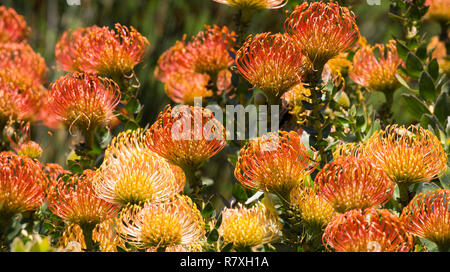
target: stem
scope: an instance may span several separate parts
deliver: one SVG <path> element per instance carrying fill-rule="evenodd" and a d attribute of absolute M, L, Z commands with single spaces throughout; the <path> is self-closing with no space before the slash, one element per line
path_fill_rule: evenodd
<path fill-rule="evenodd" d="M 95 138 L 95 127 L 90 127 L 85 133 L 84 135 L 86 147 L 88 152 L 92 150 L 94 146 Z"/>
<path fill-rule="evenodd" d="M 95 242 L 93 240 L 93 231 L 96 225 L 94 224 L 82 224 L 84 225 L 80 225 L 81 229 L 82 229 L 86 246 L 86 251 L 89 252 L 93 252 L 97 250 L 97 246 Z"/>
<path fill-rule="evenodd" d="M 400 183 L 396 183 L 398 184 L 399 192 L 399 197 L 398 201 L 402 209 L 408 205 L 410 200 L 409 193 L 409 189 L 410 183 L 404 182 Z"/>
<path fill-rule="evenodd" d="M 196 172 L 196 168 L 191 166 L 186 166 L 188 167 L 183 167 L 183 171 L 184 171 L 186 177 L 186 181 L 187 181 L 190 187 L 193 191 L 193 195 L 196 197 L 199 197 L 199 193 L 201 188 L 200 180 L 197 177 L 195 173 Z"/>
<path fill-rule="evenodd" d="M 443 243 L 445 244 L 440 243 L 438 244 L 437 245 L 438 251 L 441 252 L 448 252 L 450 248 L 450 244 L 446 243 L 448 244 Z"/>
<path fill-rule="evenodd" d="M 158 252 L 166 252 L 166 247 L 165 246 L 163 247 L 159 247 L 155 250 Z"/>
<path fill-rule="evenodd" d="M 12 218 L 12 216 L 6 215 L 0 215 L 0 252 L 6 252 L 8 247 L 8 241 L 7 236 L 9 228 L 11 224 Z"/>

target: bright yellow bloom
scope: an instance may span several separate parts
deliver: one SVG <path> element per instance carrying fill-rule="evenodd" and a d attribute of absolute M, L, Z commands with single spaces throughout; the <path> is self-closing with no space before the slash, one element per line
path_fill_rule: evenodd
<path fill-rule="evenodd" d="M 282 7 L 286 5 L 288 1 L 289 0 L 212 0 L 214 1 L 223 4 L 235 7 L 241 9 L 277 9 Z"/>

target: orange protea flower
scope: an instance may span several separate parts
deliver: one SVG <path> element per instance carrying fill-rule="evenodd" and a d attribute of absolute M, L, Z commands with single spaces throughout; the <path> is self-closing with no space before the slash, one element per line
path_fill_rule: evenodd
<path fill-rule="evenodd" d="M 333 153 L 333 157 L 335 158 L 340 157 L 349 157 L 351 156 L 356 157 L 361 156 L 363 155 L 364 147 L 364 143 L 346 143 L 338 145 Z"/>
<path fill-rule="evenodd" d="M 447 0 L 426 0 L 424 5 L 429 7 L 429 8 L 425 17 L 446 24 L 450 19 L 450 2 Z"/>
<path fill-rule="evenodd" d="M 218 230 L 220 236 L 223 238 L 224 244 L 232 243 L 234 248 L 241 249 L 257 246 L 275 241 L 280 237 L 280 224 L 277 219 L 262 204 L 258 203 L 257 205 L 251 208 L 247 208 L 239 204 L 239 208 L 224 208 L 222 211 L 222 222 Z"/>
<path fill-rule="evenodd" d="M 43 168 L 43 170 L 46 176 L 46 178 L 41 185 L 44 189 L 45 194 L 47 195 L 50 191 L 57 183 L 61 176 L 70 174 L 70 171 L 64 169 L 61 165 L 54 163 L 47 163 Z"/>
<path fill-rule="evenodd" d="M 154 71 L 154 75 L 156 79 L 162 82 L 166 82 L 169 77 L 174 73 L 193 72 L 191 68 L 184 58 L 184 54 L 186 54 L 186 48 L 185 50 L 186 45 L 185 36 L 182 41 L 176 41 L 175 45 L 174 45 L 160 56 L 157 63 L 157 66 Z"/>
<path fill-rule="evenodd" d="M 323 231 L 323 230 L 335 215 L 336 213 L 334 209 L 326 199 L 319 195 L 315 189 L 311 187 L 299 186 L 297 190 L 293 190 L 291 194 L 291 204 L 299 213 L 303 224 L 312 229 L 318 231 Z"/>
<path fill-rule="evenodd" d="M 28 157 L 19 155 L 9 152 L 0 152 L 0 219 L 9 218 L 15 214 L 38 209 L 44 201 L 44 192 L 41 185 L 45 179 L 44 173 L 42 172 L 40 163 Z"/>
<path fill-rule="evenodd" d="M 311 163 L 308 152 L 297 133 L 293 131 L 290 132 L 281 131 L 274 133 L 270 133 L 251 141 L 240 150 L 237 164 L 235 170 L 235 176 L 241 184 L 248 188 L 256 190 L 262 190 L 276 194 L 288 201 L 291 190 L 302 183 L 304 178 L 310 174 L 315 168 L 316 164 Z"/>
<path fill-rule="evenodd" d="M 94 129 L 98 126 L 107 126 L 114 115 L 113 111 L 120 100 L 120 91 L 118 85 L 112 80 L 100 77 L 94 74 L 78 73 L 77 72 L 62 77 L 52 84 L 49 96 L 49 100 L 53 113 L 59 117 L 66 125 L 70 127 L 74 126 L 81 131 Z"/>
<path fill-rule="evenodd" d="M 175 73 L 167 79 L 165 87 L 165 91 L 168 97 L 172 99 L 174 102 L 179 103 L 193 105 L 195 97 L 210 97 L 214 94 L 212 91 L 207 89 L 207 87 L 210 77 L 205 74 L 187 72 L 185 73 Z"/>
<path fill-rule="evenodd" d="M 370 208 L 365 210 L 357 209 L 349 211 L 344 214 L 338 214 L 333 218 L 324 231 L 323 240 L 324 245 L 332 247 L 335 251 L 342 252 L 407 252 L 413 249 L 413 241 L 412 236 L 408 234 L 402 221 L 395 215 L 384 209 L 380 210 Z"/>
<path fill-rule="evenodd" d="M 166 248 L 180 246 L 187 249 L 192 250 L 196 248 L 203 242 L 205 234 L 205 224 L 200 212 L 190 198 L 186 196 L 181 196 L 177 195 L 170 202 L 158 203 L 146 203 L 143 208 L 130 208 L 121 216 L 122 222 L 118 227 L 121 235 L 126 241 L 138 248 L 154 250 L 166 250 Z"/>
<path fill-rule="evenodd" d="M 395 76 L 397 73 L 397 69 L 403 62 L 397 53 L 396 45 L 394 40 L 391 40 L 386 46 L 382 44 L 377 44 L 374 46 L 366 45 L 361 47 L 355 54 L 353 58 L 353 64 L 350 70 L 349 77 L 356 83 L 370 90 L 379 91 L 392 94 L 400 85 L 400 84 Z M 378 53 L 378 57 L 376 57 L 376 50 Z"/>
<path fill-rule="evenodd" d="M 61 178 L 51 189 L 51 191 L 47 198 L 47 204 L 50 210 L 55 214 L 68 222 L 76 224 L 82 227 L 90 226 L 93 228 L 98 224 L 117 215 L 119 211 L 119 206 L 108 202 L 98 197 L 95 193 L 92 184 L 93 177 L 95 172 L 91 170 L 85 170 L 82 175 L 75 175 L 71 177 L 66 181 Z"/>
<path fill-rule="evenodd" d="M 297 5 L 285 24 L 287 32 L 291 33 L 294 39 L 313 65 L 315 69 L 321 70 L 328 60 L 332 59 L 340 53 L 344 52 L 350 49 L 359 37 L 359 31 L 355 21 L 355 15 L 345 7 L 342 7 L 337 4 L 332 2 L 328 3 L 319 2 L 309 3 L 306 2 L 298 6 Z"/>
<path fill-rule="evenodd" d="M 288 1 L 289 0 L 212 0 L 214 1 L 223 4 L 235 7 L 241 9 L 277 9 L 282 7 L 286 5 Z"/>
<path fill-rule="evenodd" d="M 440 41 L 438 36 L 435 36 L 431 38 L 430 42 L 427 47 L 428 52 L 429 51 L 434 50 L 432 53 L 432 57 L 436 59 L 437 59 L 439 66 L 440 70 L 448 76 L 450 76 L 450 58 L 447 54 L 447 51 L 445 43 L 446 42 Z"/>
<path fill-rule="evenodd" d="M 439 251 L 447 252 L 450 247 L 450 190 L 446 189 L 438 189 L 438 190 L 425 193 L 421 193 L 415 196 L 411 201 L 408 206 L 404 208 L 401 217 L 405 224 L 408 231 L 413 234 L 427 239 L 437 244 Z"/>
<path fill-rule="evenodd" d="M 183 190 L 185 180 L 183 176 L 164 159 L 146 147 L 142 128 L 134 131 L 129 130 L 121 133 L 113 140 L 106 150 L 104 161 L 98 170 L 93 182 L 95 190 L 99 197 L 109 202 L 118 203 L 124 206 L 128 204 L 135 204 L 142 205 L 145 201 L 156 202 L 165 201 L 177 193 Z"/>
<path fill-rule="evenodd" d="M 84 29 L 80 29 L 68 34 L 64 34 L 56 46 L 55 53 L 56 57 L 62 68 L 68 71 L 80 71 L 92 73 L 97 73 L 101 75 L 116 76 L 127 75 L 131 73 L 136 65 L 142 61 L 148 51 L 150 45 L 147 39 L 143 36 L 133 27 L 128 28 L 119 24 L 115 24 L 115 31 L 107 27 L 92 26 Z"/>
<path fill-rule="evenodd" d="M 300 82 L 305 66 L 305 60 L 300 50 L 288 35 L 280 34 L 261 33 L 249 38 L 237 53 L 236 58 L 236 64 L 241 75 L 249 81 L 254 87 L 262 90 L 269 99 L 277 99 L 291 88 Z"/>
<path fill-rule="evenodd" d="M 21 93 L 19 89 L 12 84 L 5 81 L 0 78 L 0 123 L 5 124 L 7 121 L 12 120 L 19 121 L 31 119 L 35 109 L 34 101 L 30 97 L 23 93 Z"/>
<path fill-rule="evenodd" d="M 354 209 L 362 209 L 380 206 L 386 203 L 393 195 L 395 185 L 388 177 L 385 172 L 379 169 L 367 159 L 363 157 L 338 157 L 336 160 L 326 165 L 318 174 L 315 179 L 315 182 L 318 186 L 319 195 L 325 198 L 334 208 L 338 212 L 342 213 Z"/>
<path fill-rule="evenodd" d="M 424 181 L 429 181 L 442 175 L 446 168 L 447 162 L 447 157 L 443 148 L 437 137 L 430 131 L 420 127 L 414 126 L 407 128 L 403 126 L 390 125 L 383 131 L 376 132 L 366 143 L 364 149 L 365 154 L 370 157 L 372 161 L 386 172 L 390 179 L 398 183 L 414 183 Z"/>
<path fill-rule="evenodd" d="M 189 106 L 181 105 L 173 109 L 169 106 L 166 106 L 165 110 L 159 114 L 157 121 L 150 127 L 147 133 L 147 142 L 150 149 L 166 159 L 171 163 L 181 167 L 183 170 L 190 169 L 190 170 L 198 168 L 201 164 L 224 148 L 226 146 L 225 133 L 225 129 L 221 123 L 215 118 L 212 112 L 204 108 L 197 106 Z"/>
<path fill-rule="evenodd" d="M 0 43 L 11 42 L 21 42 L 27 39 L 30 33 L 30 29 L 27 25 L 24 17 L 18 14 L 15 10 L 11 8 L 7 8 L 3 6 L 0 6 Z"/>

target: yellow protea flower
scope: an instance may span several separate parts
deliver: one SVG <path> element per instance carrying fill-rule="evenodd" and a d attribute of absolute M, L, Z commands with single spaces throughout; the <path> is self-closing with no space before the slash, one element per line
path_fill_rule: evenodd
<path fill-rule="evenodd" d="M 344 78 L 346 74 L 347 74 L 349 69 L 352 65 L 351 61 L 347 59 L 348 53 L 341 53 L 335 57 L 331 59 L 325 64 L 323 74 L 324 78 L 331 80 L 334 84 L 338 86 L 342 84 L 342 88 L 343 90 L 345 86 L 345 82 Z"/>
<path fill-rule="evenodd" d="M 309 111 L 304 108 L 302 101 L 305 101 L 311 103 L 311 99 L 309 98 L 311 95 L 310 89 L 306 88 L 303 83 L 299 83 L 290 89 L 290 90 L 283 94 L 281 98 L 284 103 L 288 108 L 290 114 L 296 117 L 298 123 L 304 123 L 308 115 Z"/>
<path fill-rule="evenodd" d="M 282 7 L 286 5 L 288 1 L 289 0 L 213 0 L 213 1 L 230 6 L 231 6 L 242 9 L 277 9 Z"/>
<path fill-rule="evenodd" d="M 429 181 L 442 175 L 447 166 L 447 156 L 439 140 L 433 133 L 426 129 L 415 126 L 411 126 L 407 128 L 403 126 L 391 125 L 384 130 L 375 133 L 366 143 L 364 148 L 365 156 L 370 157 L 373 162 L 384 170 L 391 179 L 397 183 L 414 183 L 424 181 Z"/>
<path fill-rule="evenodd" d="M 222 222 L 218 230 L 220 236 L 222 237 L 225 244 L 232 243 L 235 249 L 241 249 L 260 245 L 274 241 L 279 238 L 280 232 L 280 225 L 277 218 L 274 217 L 262 204 L 258 203 L 257 205 L 251 208 L 247 208 L 241 205 L 236 208 L 225 208 L 222 212 Z"/>
<path fill-rule="evenodd" d="M 136 208 L 130 207 L 127 211 L 122 214 L 119 228 L 121 236 L 126 241 L 140 249 L 165 251 L 168 249 L 173 249 L 179 246 L 192 251 L 196 248 L 203 242 L 205 234 L 205 224 L 199 210 L 189 197 L 177 195 L 168 202 L 158 203 L 151 203 L 147 202 L 142 208 Z"/>
<path fill-rule="evenodd" d="M 361 156 L 363 153 L 363 149 L 364 143 L 343 143 L 345 144 L 338 145 L 333 153 L 333 156 L 335 159 L 339 157 L 350 157 L 348 156 L 356 157 Z"/>

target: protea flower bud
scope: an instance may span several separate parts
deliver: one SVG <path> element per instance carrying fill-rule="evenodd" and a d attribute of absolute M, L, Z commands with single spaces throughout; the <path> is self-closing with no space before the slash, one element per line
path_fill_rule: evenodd
<path fill-rule="evenodd" d="M 222 222 L 218 230 L 220 236 L 223 238 L 224 244 L 233 244 L 233 247 L 238 250 L 243 250 L 246 248 L 258 246 L 275 241 L 280 237 L 280 230 L 281 228 L 277 218 L 272 215 L 262 204 L 258 203 L 255 207 L 249 208 L 242 206 L 235 208 L 224 208 L 222 211 Z"/>
<path fill-rule="evenodd" d="M 425 17 L 442 23 L 445 24 L 450 20 L 450 4 L 448 0 L 426 0 L 424 5 L 429 7 L 428 11 Z"/>
<path fill-rule="evenodd" d="M 383 170 L 379 169 L 366 158 L 354 157 L 339 157 L 334 161 L 326 165 L 315 178 L 315 182 L 318 186 L 319 195 L 325 198 L 334 208 L 338 212 L 343 213 L 350 210 L 355 209 L 375 208 L 384 204 L 389 201 L 393 194 L 395 185 L 389 178 Z"/>
<path fill-rule="evenodd" d="M 209 75 L 196 73 L 187 72 L 185 73 L 175 73 L 167 79 L 165 86 L 165 92 L 168 97 L 177 103 L 192 105 L 194 104 L 194 99 L 201 97 L 209 97 L 213 96 L 213 92 L 207 88 L 208 83 L 210 79 Z"/>
<path fill-rule="evenodd" d="M 341 53 L 350 49 L 359 37 L 359 31 L 355 21 L 355 15 L 346 8 L 332 2 L 328 3 L 319 2 L 309 3 L 306 2 L 298 6 L 297 5 L 285 24 L 287 32 L 290 33 L 313 65 L 313 68 L 321 71 L 326 62 Z"/>
<path fill-rule="evenodd" d="M 173 247 L 180 246 L 189 250 L 199 250 L 199 246 L 203 242 L 205 233 L 205 224 L 200 212 L 190 198 L 186 196 L 175 196 L 171 201 L 160 203 L 146 203 L 143 208 L 129 208 L 121 217 L 122 221 L 118 229 L 122 237 L 128 242 L 138 248 L 153 250 L 164 251 L 169 247 Z"/>
<path fill-rule="evenodd" d="M 183 190 L 185 180 L 179 171 L 174 172 L 173 167 L 164 159 L 146 147 L 144 137 L 144 132 L 140 129 L 135 131 L 128 130 L 119 134 L 111 143 L 106 150 L 103 164 L 98 169 L 93 181 L 95 190 L 99 197 L 109 202 L 118 203 L 124 206 L 131 204 L 143 205 L 146 202 L 156 202 L 165 201 L 177 193 Z"/>
<path fill-rule="evenodd" d="M 0 43 L 11 42 L 17 43 L 25 40 L 29 37 L 30 29 L 27 25 L 24 17 L 18 14 L 15 10 L 11 8 L 7 8 L 3 6 L 0 6 Z"/>
<path fill-rule="evenodd" d="M 283 34 L 278 34 L 262 33 L 249 38 L 236 54 L 236 63 L 241 75 L 249 81 L 254 87 L 262 90 L 266 95 L 271 103 L 279 104 L 279 98 L 292 87 L 300 83 L 306 63 L 303 55 L 290 36 Z"/>
<path fill-rule="evenodd" d="M 239 182 L 244 186 L 251 189 L 264 191 L 274 193 L 288 201 L 291 190 L 302 183 L 304 178 L 314 170 L 316 165 L 310 161 L 309 154 L 306 148 L 301 141 L 300 137 L 295 131 L 287 132 L 282 131 L 274 133 L 270 133 L 254 140 L 252 140 L 240 150 L 238 160 L 235 169 L 235 175 Z"/>
<path fill-rule="evenodd" d="M 438 190 L 425 193 L 421 193 L 415 196 L 411 201 L 408 206 L 404 208 L 401 217 L 406 226 L 408 232 L 431 241 L 437 244 L 439 251 L 447 252 L 450 247 L 450 190 L 446 189 L 438 189 Z"/>
<path fill-rule="evenodd" d="M 437 137 L 430 131 L 420 127 L 414 126 L 407 128 L 403 126 L 391 125 L 384 130 L 375 133 L 366 143 L 364 149 L 365 154 L 370 157 L 372 161 L 386 172 L 390 179 L 398 183 L 415 183 L 423 181 L 429 181 L 442 175 L 447 166 L 447 157 L 443 148 Z"/>
<path fill-rule="evenodd" d="M 289 0 L 212 0 L 214 1 L 223 4 L 241 9 L 277 9 L 282 7 L 286 5 L 288 1 Z"/>
<path fill-rule="evenodd" d="M 94 74 L 78 73 L 77 72 L 62 77 L 52 84 L 49 96 L 49 101 L 52 111 L 56 115 L 70 128 L 75 127 L 81 131 L 93 130 L 97 127 L 102 127 L 107 126 L 114 115 L 114 109 L 120 100 L 120 91 L 118 85 L 113 81 L 109 79 L 100 77 Z"/>
<path fill-rule="evenodd" d="M 342 252 L 407 252 L 412 250 L 413 246 L 413 240 L 411 235 L 407 233 L 402 221 L 395 215 L 384 209 L 380 210 L 370 208 L 365 210 L 357 209 L 349 211 L 344 214 L 338 214 L 333 218 L 324 231 L 323 240 L 324 245 L 332 247 L 335 251 Z"/>

